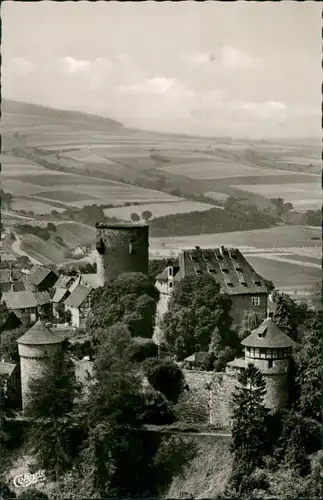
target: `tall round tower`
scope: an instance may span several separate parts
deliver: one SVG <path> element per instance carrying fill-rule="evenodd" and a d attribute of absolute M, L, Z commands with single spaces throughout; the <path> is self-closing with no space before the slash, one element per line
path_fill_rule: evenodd
<path fill-rule="evenodd" d="M 59 337 L 46 327 L 43 321 L 39 320 L 23 335 L 17 340 L 20 359 L 21 385 L 22 397 L 22 407 L 24 411 L 30 400 L 29 389 L 29 384 L 32 379 L 41 377 L 47 364 L 49 359 L 62 352 L 63 343 L 64 339 Z"/>
<path fill-rule="evenodd" d="M 288 376 L 289 366 L 292 354 L 292 349 L 295 344 L 295 342 L 281 330 L 278 327 L 273 321 L 271 317 L 269 317 L 245 339 L 241 342 L 245 349 L 245 365 L 252 363 L 259 368 L 266 381 L 266 394 L 264 400 L 265 405 L 273 411 L 285 407 L 288 399 Z"/>
<path fill-rule="evenodd" d="M 140 272 L 146 274 L 148 273 L 149 252 L 149 226 L 136 224 L 108 224 L 96 223 L 97 237 L 96 246 L 98 254 L 97 269 L 97 274 L 100 276 L 101 284 L 115 279 L 119 274 L 129 272 Z"/>

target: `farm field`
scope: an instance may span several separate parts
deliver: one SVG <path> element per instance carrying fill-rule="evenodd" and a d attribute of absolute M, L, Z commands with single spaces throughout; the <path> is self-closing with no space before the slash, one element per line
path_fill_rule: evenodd
<path fill-rule="evenodd" d="M 297 211 L 302 211 L 319 208 L 322 204 L 322 189 L 319 182 L 319 178 L 317 181 L 311 183 L 283 184 L 269 184 L 247 185 L 239 185 L 239 189 L 253 193 L 262 195 L 269 198 L 276 197 L 281 197 L 286 201 L 291 202 Z"/>
<path fill-rule="evenodd" d="M 57 230 L 57 235 L 61 237 L 65 245 L 70 248 L 74 248 L 81 245 L 95 244 L 96 238 L 96 232 L 95 228 L 80 223 L 70 222 L 65 222 L 56 224 Z"/>
<path fill-rule="evenodd" d="M 310 248 L 320 248 L 320 241 L 310 240 L 314 237 L 321 239 L 321 231 L 319 227 L 297 226 L 280 226 L 272 228 L 260 230 L 222 233 L 202 235 L 177 237 L 159 238 L 151 238 L 150 247 L 153 249 L 163 249 L 177 250 L 183 248 L 189 248 L 198 244 L 202 248 L 214 247 L 222 245 L 227 246 L 235 246 L 250 250 L 257 249 L 280 249 L 291 248 L 294 254 L 299 247 L 301 252 L 303 247 Z"/>
<path fill-rule="evenodd" d="M 280 170 L 274 170 L 267 168 L 259 168 L 242 164 L 237 161 L 233 162 L 226 161 L 210 160 L 201 164 L 197 158 L 197 161 L 188 165 L 185 163 L 167 167 L 163 167 L 163 170 L 173 174 L 184 175 L 196 179 L 228 179 L 236 177 L 263 176 L 271 175 L 274 173 L 277 175 L 291 175 L 291 172 Z"/>
<path fill-rule="evenodd" d="M 215 206 L 204 203 L 185 201 L 175 201 L 173 202 L 153 203 L 127 206 L 104 209 L 104 214 L 109 217 L 115 217 L 120 219 L 130 221 L 132 213 L 136 213 L 140 216 L 143 211 L 148 210 L 152 213 L 153 217 L 159 217 L 179 213 L 188 213 L 194 211 L 202 211 L 214 208 Z"/>

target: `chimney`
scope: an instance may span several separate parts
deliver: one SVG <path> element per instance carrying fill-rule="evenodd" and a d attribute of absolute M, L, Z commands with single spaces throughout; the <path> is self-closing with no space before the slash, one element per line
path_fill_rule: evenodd
<path fill-rule="evenodd" d="M 200 246 L 195 246 L 195 249 L 198 250 L 200 249 Z"/>
<path fill-rule="evenodd" d="M 224 252 L 225 248 L 222 244 L 220 247 L 220 253 L 222 257 L 224 256 Z"/>

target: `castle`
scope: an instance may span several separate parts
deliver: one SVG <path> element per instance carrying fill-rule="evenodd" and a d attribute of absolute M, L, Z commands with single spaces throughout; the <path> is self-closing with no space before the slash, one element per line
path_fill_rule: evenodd
<path fill-rule="evenodd" d="M 230 419 L 230 397 L 235 386 L 237 372 L 244 369 L 250 361 L 259 368 L 265 379 L 267 389 L 265 403 L 273 411 L 286 405 L 288 394 L 287 380 L 289 364 L 292 353 L 293 341 L 276 326 L 271 318 L 267 319 L 243 341 L 245 357 L 229 362 L 224 373 L 185 370 L 185 377 L 190 390 L 183 395 L 184 419 L 193 418 L 226 427 Z M 179 267 L 169 262 L 165 270 L 157 276 L 156 287 L 160 290 L 161 296 L 158 307 L 157 330 L 158 323 L 167 306 L 173 283 L 188 275 L 199 275 L 206 272 L 219 282 L 222 292 L 228 293 L 233 298 L 235 322 L 239 323 L 245 310 L 256 310 L 264 314 L 267 310 L 268 292 L 264 280 L 260 277 L 237 249 L 228 249 L 222 248 L 202 250 L 198 248 L 182 251 L 179 261 Z M 149 261 L 149 242 L 148 225 L 126 224 L 110 225 L 98 223 L 96 227 L 97 231 L 97 278 L 100 285 L 114 279 L 122 272 L 139 272 L 147 274 Z M 24 410 L 29 400 L 29 383 L 31 379 L 40 375 L 50 358 L 63 351 L 63 339 L 54 333 L 39 319 L 17 342 L 20 359 L 22 404 Z M 194 415 L 195 409 L 199 415 Z"/>

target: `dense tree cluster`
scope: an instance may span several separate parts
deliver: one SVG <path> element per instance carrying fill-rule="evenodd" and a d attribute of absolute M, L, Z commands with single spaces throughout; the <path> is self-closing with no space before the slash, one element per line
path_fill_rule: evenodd
<path fill-rule="evenodd" d="M 200 351 L 209 352 L 211 342 L 216 356 L 220 355 L 221 351 L 227 347 L 235 348 L 238 343 L 237 335 L 231 329 L 232 320 L 230 314 L 232 303 L 228 295 L 220 293 L 220 286 L 212 277 L 202 276 L 195 277 L 185 277 L 176 284 L 168 305 L 168 310 L 164 316 L 161 325 L 167 348 L 176 356 L 179 361 L 194 353 Z"/>
<path fill-rule="evenodd" d="M 88 320 L 87 326 L 93 333 L 94 337 L 98 337 L 106 328 L 115 324 L 121 322 L 128 326 L 133 336 L 150 338 L 152 337 L 155 320 L 156 306 L 159 294 L 154 285 L 148 277 L 140 273 L 127 273 L 120 276 L 113 281 L 105 284 L 104 286 L 95 290 L 93 297 L 91 314 Z"/>
<path fill-rule="evenodd" d="M 139 364 L 133 361 L 133 339 L 125 327 L 123 330 L 110 328 L 102 341 L 97 347 L 92 373 L 88 377 L 86 385 L 87 390 L 80 396 L 78 385 L 70 372 L 70 368 L 67 359 L 58 371 L 58 360 L 42 378 L 34 381 L 31 387 L 32 403 L 28 406 L 27 414 L 38 419 L 37 424 L 31 433 L 29 443 L 36 454 L 39 467 L 43 468 L 56 479 L 56 486 L 61 498 L 76 498 L 83 494 L 88 498 L 101 498 L 109 496 L 139 498 L 158 495 L 168 487 L 174 473 L 178 473 L 187 459 L 191 457 L 194 450 L 190 444 L 186 444 L 180 439 L 163 439 L 157 434 L 145 430 L 145 424 L 171 423 L 174 418 L 166 398 L 159 392 L 152 388 L 144 388 L 142 382 L 142 373 Z"/>
<path fill-rule="evenodd" d="M 152 236 L 170 236 L 174 235 L 178 236 L 182 236 L 198 234 L 206 234 L 223 232 L 240 231 L 269 228 L 275 225 L 278 220 L 260 210 L 254 205 L 246 205 L 234 199 L 233 203 L 232 200 L 227 201 L 223 209 L 215 208 L 200 212 L 194 211 L 183 214 L 176 214 L 153 218 L 150 224 L 150 231 Z"/>
<path fill-rule="evenodd" d="M 52 223 L 48 223 L 46 227 L 35 226 L 27 224 L 22 224 L 15 226 L 15 229 L 18 233 L 23 234 L 32 234 L 46 241 L 50 239 L 53 233 L 57 232 L 56 231 L 56 226 Z M 57 239 L 57 235 L 55 235 L 56 240 Z"/>

